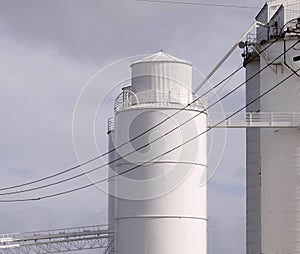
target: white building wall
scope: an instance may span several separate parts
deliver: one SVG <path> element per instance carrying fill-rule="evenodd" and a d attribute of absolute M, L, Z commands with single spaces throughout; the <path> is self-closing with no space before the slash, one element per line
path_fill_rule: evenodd
<path fill-rule="evenodd" d="M 299 253 L 300 249 L 300 203 L 299 180 L 300 173 L 299 168 L 295 166 L 297 154 L 300 147 L 300 130 L 296 129 L 261 129 L 261 221 L 262 253 Z M 299 91 L 300 79 L 295 75 L 275 90 L 266 96 L 261 101 L 261 111 L 266 112 L 300 112 L 300 96 Z M 273 69 L 269 68 L 261 74 L 261 93 L 272 87 L 292 73 L 292 72 L 282 65 Z M 271 61 L 276 57 L 283 52 L 283 41 L 279 41 L 266 50 Z M 296 52 L 292 50 L 287 53 L 288 64 L 295 67 L 300 64 L 292 64 L 291 60 Z M 266 65 L 265 61 L 261 60 L 261 69 Z M 288 41 L 287 47 L 296 41 Z"/>
<path fill-rule="evenodd" d="M 247 254 L 262 253 L 266 254 L 277 253 L 291 254 L 300 252 L 300 170 L 299 166 L 300 134 L 300 129 L 261 129 L 260 131 L 256 130 L 247 130 Z M 300 79 L 295 75 L 267 95 L 260 99 L 259 104 L 257 103 L 246 109 L 249 111 L 255 110 L 258 106 L 261 112 L 300 112 Z M 277 61 L 260 74 L 259 80 L 256 79 L 252 80 L 253 86 L 248 81 L 247 86 L 247 102 L 253 97 L 258 97 L 258 86 L 260 95 L 277 84 L 293 72 L 285 66 L 284 57 L 280 57 Z M 272 61 L 284 52 L 284 43 L 282 39 L 267 48 L 269 43 L 265 44 L 267 60 L 261 56 L 260 61 L 260 69 L 262 70 L 268 63 Z M 298 50 L 292 49 L 286 55 L 287 64 L 297 71 L 300 67 L 299 62 L 294 62 L 292 58 L 298 54 Z M 251 62 L 247 67 L 247 77 L 257 69 L 255 62 Z M 287 49 L 297 41 L 287 39 Z"/>
<path fill-rule="evenodd" d="M 261 193 L 260 189 L 261 179 L 260 150 L 260 129 L 252 128 L 248 128 L 246 131 L 246 165 L 247 169 L 246 174 L 246 233 L 247 254 L 254 254 L 261 253 Z M 247 64 L 246 73 L 246 80 L 250 79 L 247 83 L 246 88 L 246 103 L 249 103 L 260 95 L 260 74 L 251 79 L 249 78 L 258 73 L 260 69 L 260 61 L 259 57 L 256 57 Z M 255 112 L 260 111 L 260 101 L 258 100 L 247 107 L 247 112 Z"/>

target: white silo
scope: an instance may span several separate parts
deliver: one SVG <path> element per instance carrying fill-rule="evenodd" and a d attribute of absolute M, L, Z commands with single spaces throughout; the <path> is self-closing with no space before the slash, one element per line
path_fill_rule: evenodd
<path fill-rule="evenodd" d="M 190 63 L 172 56 L 163 52 L 159 52 L 132 64 L 132 85 L 124 88 L 122 94 L 116 99 L 115 110 L 115 125 L 114 132 L 109 132 L 114 142 L 114 147 L 118 148 L 114 157 L 119 159 L 114 165 L 115 172 L 123 175 L 115 177 L 114 200 L 114 211 L 110 211 L 114 217 L 114 229 L 116 233 L 116 253 L 121 254 L 178 254 L 207 254 L 207 197 L 206 176 L 207 172 L 206 139 L 206 134 L 198 135 L 207 129 L 207 117 L 206 113 L 199 114 L 203 108 L 200 103 L 194 104 L 177 114 L 172 116 L 182 108 L 192 101 L 192 67 Z M 178 149 L 174 148 L 195 137 L 197 137 Z M 159 123 L 169 116 L 173 117 L 159 125 Z M 149 128 L 156 125 L 158 126 L 148 132 Z M 121 145 L 132 139 L 134 140 L 125 145 Z M 151 145 L 138 149 L 147 143 Z M 162 138 L 159 137 L 170 132 Z M 139 134 L 139 138 L 133 139 Z M 193 121 L 188 121 L 193 117 Z"/>
<path fill-rule="evenodd" d="M 247 254 L 270 253 L 282 253 L 287 254 L 300 253 L 300 167 L 299 163 L 300 129 L 247 129 Z M 298 32 L 300 12 L 300 1 L 273 1 L 266 4 L 256 18 L 260 22 L 266 23 L 266 27 L 260 27 L 257 31 L 256 41 L 249 41 L 245 62 L 246 68 L 246 80 L 268 65 L 268 67 L 257 76 L 249 81 L 246 90 L 248 103 L 293 73 L 299 71 L 300 63 L 295 57 L 300 55 L 300 44 L 296 44 L 300 37 Z M 247 108 L 247 111 L 256 112 L 270 112 L 285 113 L 300 112 L 300 78 L 295 74 L 282 85 Z"/>

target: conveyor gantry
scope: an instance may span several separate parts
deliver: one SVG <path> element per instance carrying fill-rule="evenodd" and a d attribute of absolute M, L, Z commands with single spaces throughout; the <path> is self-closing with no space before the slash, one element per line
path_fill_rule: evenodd
<path fill-rule="evenodd" d="M 93 249 L 99 248 L 102 249 L 104 254 L 114 238 L 114 233 L 110 230 L 108 225 L 96 225 L 94 226 L 81 227 L 62 229 L 22 233 L 4 234 L 0 235 L 0 253 L 5 254 L 32 254 L 30 253 L 38 254 L 55 253 L 80 250 Z"/>

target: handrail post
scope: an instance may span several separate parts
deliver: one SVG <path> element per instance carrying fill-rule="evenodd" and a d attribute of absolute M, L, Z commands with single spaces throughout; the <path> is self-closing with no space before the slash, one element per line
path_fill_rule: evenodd
<path fill-rule="evenodd" d="M 252 120 L 253 122 L 253 117 L 252 112 L 249 112 L 249 123 L 251 127 L 253 123 Z"/>

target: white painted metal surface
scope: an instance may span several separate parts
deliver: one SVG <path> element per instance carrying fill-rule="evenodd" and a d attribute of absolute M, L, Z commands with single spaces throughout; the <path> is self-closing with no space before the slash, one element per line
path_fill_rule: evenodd
<path fill-rule="evenodd" d="M 207 129 L 207 115 L 203 113 L 182 127 L 162 138 L 157 138 L 182 124 L 204 108 L 200 105 L 193 105 L 151 131 L 118 150 L 116 154 L 120 159 L 115 165 L 116 171 L 121 174 L 128 170 L 130 171 L 116 178 L 116 200 L 115 207 L 116 253 L 121 254 L 158 254 L 162 253 L 183 254 L 207 254 L 207 229 L 206 156 L 206 134 L 169 153 L 163 154 Z M 131 88 L 126 88 L 128 95 L 123 93 L 116 105 L 114 140 L 117 147 L 149 129 L 177 111 L 192 100 L 191 85 L 191 65 L 163 53 L 159 53 L 132 65 L 133 80 Z M 151 146 L 139 148 L 154 140 Z M 126 156 L 130 152 L 134 153 Z"/>
<path fill-rule="evenodd" d="M 261 191 L 260 189 L 261 185 L 260 146 L 260 129 L 248 128 L 246 132 L 246 194 L 246 248 L 247 254 L 252 254 L 261 253 Z M 260 75 L 256 76 L 249 81 L 249 78 L 260 71 L 260 58 L 256 57 L 251 62 L 247 63 L 246 70 L 246 80 L 248 80 L 246 87 L 246 102 L 247 104 L 253 100 L 253 98 L 258 98 L 260 95 Z M 260 99 L 251 104 L 247 108 L 247 112 L 255 112 L 260 111 Z"/>
<path fill-rule="evenodd" d="M 255 28 L 257 27 L 264 26 L 265 23 L 263 23 L 259 21 L 255 21 L 237 41 L 229 50 L 224 56 L 218 63 L 204 79 L 194 90 L 194 94 L 197 94 L 198 92 L 207 82 L 215 73 L 224 63 L 231 55 L 236 49 L 241 41 L 243 41 L 248 34 Z"/>
<path fill-rule="evenodd" d="M 262 253 L 269 253 L 273 252 L 284 253 L 296 253 L 300 251 L 300 238 L 298 233 L 300 229 L 298 223 L 300 220 L 300 209 L 298 185 L 299 169 L 295 160 L 297 158 L 300 146 L 300 129 L 275 130 L 277 129 L 270 130 L 262 129 L 261 132 L 261 221 Z M 261 110 L 265 112 L 271 111 L 282 112 L 292 112 L 300 109 L 300 95 L 299 91 L 300 85 L 300 79 L 295 75 L 284 85 L 268 96 L 261 100 Z M 292 72 L 282 65 L 275 73 L 272 69 L 268 69 L 261 74 L 260 84 L 260 89 L 262 93 Z M 280 41 L 272 46 L 267 51 L 270 61 L 274 57 L 283 52 L 283 42 Z M 288 64 L 295 70 L 299 70 L 299 63 L 292 63 L 293 56 L 299 52 L 290 51 L 287 55 Z M 265 62 L 261 60 L 261 67 L 264 67 Z M 288 44 L 295 43 L 292 39 Z"/>
<path fill-rule="evenodd" d="M 132 91 L 145 102 L 154 102 L 164 100 L 166 96 L 179 100 L 183 103 L 191 101 L 192 65 L 186 61 L 176 58 L 160 51 L 159 53 L 152 55 L 132 64 L 132 85 L 130 89 Z M 183 98 L 187 98 L 184 101 Z"/>

